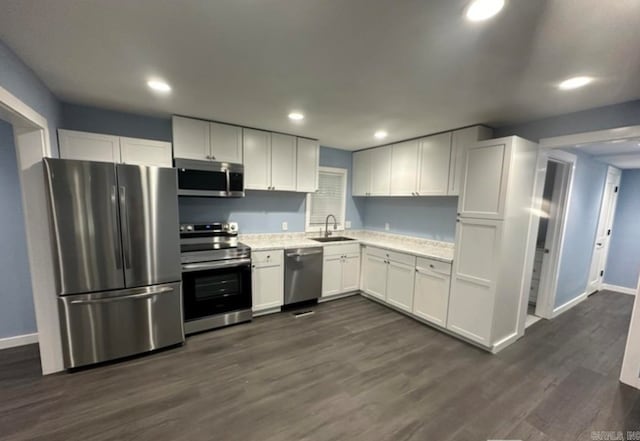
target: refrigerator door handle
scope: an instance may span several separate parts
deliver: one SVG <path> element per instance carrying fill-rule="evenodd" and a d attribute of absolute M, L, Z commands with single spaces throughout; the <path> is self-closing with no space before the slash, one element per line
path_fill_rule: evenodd
<path fill-rule="evenodd" d="M 143 299 L 151 297 L 168 292 L 174 291 L 174 289 L 170 287 L 164 287 L 153 291 L 130 295 L 125 295 L 114 297 L 110 297 L 94 299 L 86 299 L 72 300 L 69 304 L 86 304 L 107 303 L 121 301 L 125 301 L 139 299 Z"/>
<path fill-rule="evenodd" d="M 120 235 L 118 225 L 118 215 L 117 206 L 118 202 L 117 197 L 117 189 L 116 185 L 113 185 L 111 191 L 111 200 L 113 212 L 113 220 L 112 225 L 114 240 L 114 248 L 115 260 L 116 268 L 121 269 L 122 267 L 122 252 L 120 239 Z"/>
<path fill-rule="evenodd" d="M 122 219 L 122 237 L 124 252 L 124 262 L 126 270 L 131 268 L 131 243 L 129 221 L 126 196 L 126 187 L 121 185 L 119 189 L 120 195 L 120 212 Z"/>

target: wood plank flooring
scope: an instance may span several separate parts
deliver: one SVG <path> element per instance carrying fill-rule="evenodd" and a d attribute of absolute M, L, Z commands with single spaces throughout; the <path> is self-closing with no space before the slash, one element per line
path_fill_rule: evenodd
<path fill-rule="evenodd" d="M 80 372 L 41 377 L 36 345 L 0 351 L 0 440 L 84 441 L 129 440 L 258 440 L 271 441 L 302 440 L 456 440 L 517 439 L 535 441 L 592 440 L 592 431 L 640 430 L 640 392 L 617 382 L 634 297 L 602 291 L 551 322 L 543 320 L 530 327 L 525 337 L 498 355 L 491 355 L 358 296 L 318 305 L 314 315 L 297 318 L 285 313 L 259 318 L 248 324 L 190 337 L 184 347 Z"/>

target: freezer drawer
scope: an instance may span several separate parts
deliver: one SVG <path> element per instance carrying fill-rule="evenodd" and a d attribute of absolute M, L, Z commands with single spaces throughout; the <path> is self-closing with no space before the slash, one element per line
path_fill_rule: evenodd
<path fill-rule="evenodd" d="M 59 297 L 59 306 L 65 368 L 73 368 L 128 356 L 184 342 L 182 311 L 181 282 L 174 283 L 107 292 Z"/>

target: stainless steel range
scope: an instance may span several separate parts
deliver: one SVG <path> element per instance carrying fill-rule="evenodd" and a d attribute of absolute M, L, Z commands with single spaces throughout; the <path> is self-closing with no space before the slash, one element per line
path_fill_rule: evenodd
<path fill-rule="evenodd" d="M 238 223 L 208 223 L 206 224 L 184 224 L 180 226 L 180 238 L 183 290 L 184 322 L 185 332 L 189 334 L 252 320 L 251 249 L 247 246 L 238 242 Z"/>

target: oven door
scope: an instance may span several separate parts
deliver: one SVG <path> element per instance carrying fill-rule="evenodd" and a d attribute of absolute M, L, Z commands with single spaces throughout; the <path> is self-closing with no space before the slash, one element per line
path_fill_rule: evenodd
<path fill-rule="evenodd" d="M 235 259 L 227 261 L 184 264 L 182 273 L 183 287 L 184 318 L 186 322 L 214 315 L 252 308 L 251 270 L 250 259 Z"/>

